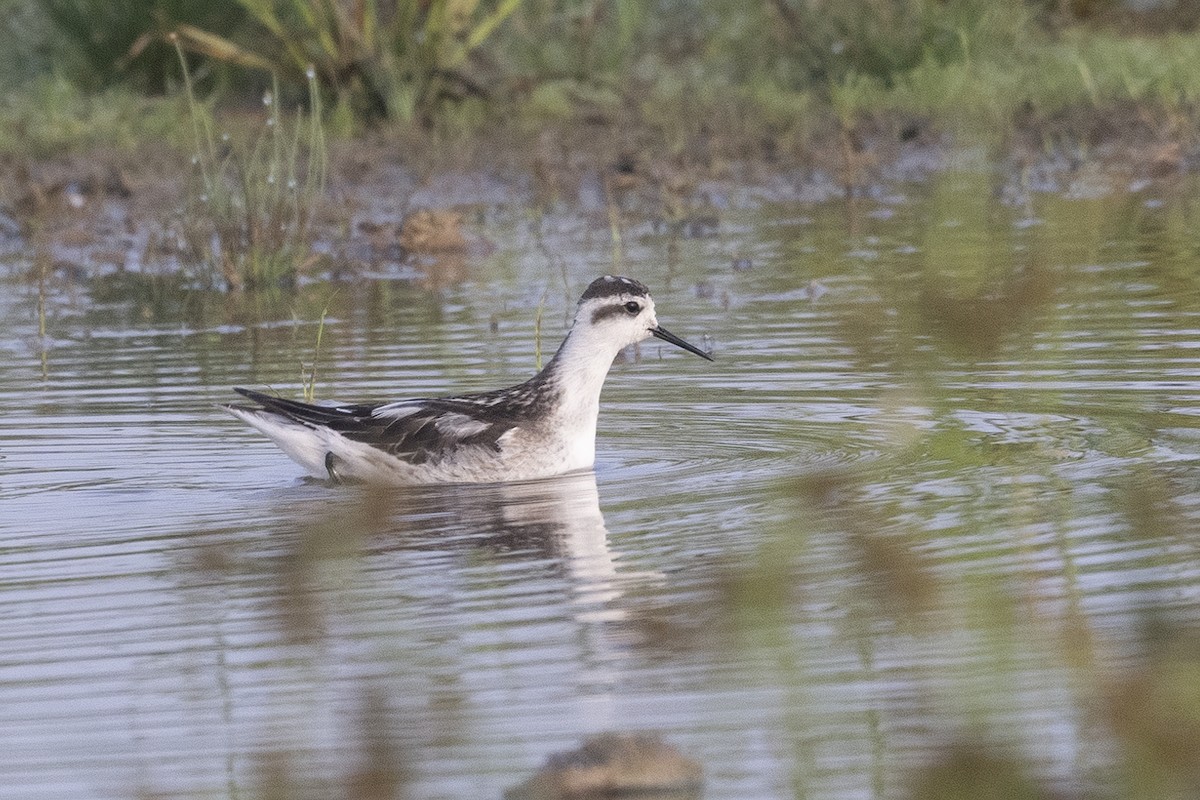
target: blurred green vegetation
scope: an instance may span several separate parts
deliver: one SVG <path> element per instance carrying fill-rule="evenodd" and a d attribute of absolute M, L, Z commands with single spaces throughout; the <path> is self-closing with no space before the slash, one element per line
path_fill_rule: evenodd
<path fill-rule="evenodd" d="M 339 132 L 395 123 L 457 134 L 502 122 L 642 124 L 662 132 L 667 146 L 677 149 L 695 135 L 727 134 L 752 141 L 775 137 L 787 147 L 802 144 L 828 120 L 843 126 L 880 114 L 921 115 L 940 128 L 995 132 L 1021 119 L 1132 102 L 1167 109 L 1190 123 L 1200 82 L 1200 43 L 1193 0 L 1168 0 L 1141 14 L 1114 0 L 1059 2 L 1024 0 L 788 0 L 679 2 L 675 0 L 263 0 L 0 0 L 8 21 L 0 37 L 0 84 L 12 87 L 0 112 L 0 149 L 35 154 L 48 150 L 30 110 L 56 115 L 58 104 L 45 98 L 66 85 L 81 94 L 116 90 L 142 98 L 181 89 L 181 77 L 167 38 L 174 33 L 192 56 L 198 88 L 233 106 L 257 95 L 277 78 L 286 98 L 304 101 L 310 68 L 318 78 Z M 76 136 L 50 137 L 58 148 L 86 147 L 107 136 L 123 142 L 126 130 L 98 108 L 95 120 Z"/>
<path fill-rule="evenodd" d="M 253 19 L 253 44 L 194 25 L 178 31 L 186 47 L 219 62 L 269 69 L 295 82 L 312 70 L 341 103 L 348 104 L 355 114 L 369 119 L 382 116 L 411 121 L 419 111 L 431 109 L 445 93 L 456 96 L 479 89 L 459 68 L 519 6 L 522 0 L 404 0 L 394 3 L 330 0 L 237 0 L 237 5 Z"/>
<path fill-rule="evenodd" d="M 160 92 L 171 86 L 170 76 L 179 76 L 175 66 L 175 55 L 167 39 L 168 33 L 178 30 L 203 30 L 214 36 L 225 35 L 244 28 L 245 12 L 238 3 L 212 2 L 205 0 L 38 0 L 32 5 L 40 10 L 58 36 L 59 68 L 84 90 L 123 84 L 136 91 L 148 93 Z"/>
<path fill-rule="evenodd" d="M 150 139 L 180 144 L 187 129 L 185 120 L 176 104 L 148 98 L 118 86 L 88 93 L 61 74 L 49 73 L 32 79 L 19 91 L 0 94 L 0 152 L 34 158 L 46 158 L 65 153 L 108 147 L 130 152 Z"/>

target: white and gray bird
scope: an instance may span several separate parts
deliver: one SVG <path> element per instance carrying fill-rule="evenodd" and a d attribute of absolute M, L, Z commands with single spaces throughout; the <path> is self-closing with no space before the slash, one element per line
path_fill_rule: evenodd
<path fill-rule="evenodd" d="M 265 434 L 290 457 L 314 475 L 334 480 L 394 485 L 449 483 L 483 483 L 535 479 L 593 467 L 600 392 L 613 360 L 622 348 L 654 336 L 711 361 L 710 355 L 658 325 L 654 301 L 645 285 L 627 277 L 605 276 L 594 280 L 582 294 L 570 331 L 551 361 L 535 377 L 509 388 L 454 397 L 412 399 L 383 403 L 340 403 L 316 405 L 285 399 L 238 387 L 234 390 L 258 404 L 254 407 L 230 405 L 223 408 Z"/>

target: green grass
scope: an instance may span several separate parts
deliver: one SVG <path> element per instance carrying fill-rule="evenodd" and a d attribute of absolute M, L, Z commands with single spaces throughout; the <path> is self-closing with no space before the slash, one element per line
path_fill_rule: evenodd
<path fill-rule="evenodd" d="M 321 313 L 312 353 L 312 360 L 309 364 L 302 362 L 300 366 L 302 385 L 302 395 L 305 402 L 311 403 L 315 401 L 318 369 L 326 321 L 329 311 L 329 303 L 327 303 Z"/>
<path fill-rule="evenodd" d="M 46 158 L 100 148 L 131 151 L 149 141 L 179 141 L 181 117 L 176 102 L 159 98 L 149 98 L 122 87 L 114 87 L 98 93 L 86 93 L 69 80 L 57 75 L 45 75 L 25 84 L 20 90 L 0 94 L 0 153 L 21 157 Z"/>
<path fill-rule="evenodd" d="M 1150 38 L 1074 32 L 1057 41 L 1028 44 L 1020 51 L 986 53 L 943 64 L 931 58 L 886 79 L 850 71 L 835 82 L 802 89 L 760 74 L 741 84 L 701 70 L 673 68 L 656 73 L 652 83 L 623 86 L 606 81 L 586 83 L 560 80 L 538 84 L 511 110 L 496 102 L 469 101 L 444 108 L 433 131 L 461 136 L 486 126 L 488 119 L 520 118 L 529 129 L 576 123 L 597 114 L 613 121 L 631 119 L 660 131 L 665 153 L 681 152 L 697 136 L 712 134 L 747 140 L 768 136 L 785 141 L 787 148 L 802 147 L 827 119 L 846 125 L 879 114 L 912 114 L 929 118 L 936 126 L 957 132 L 986 134 L 1011 130 L 1017 114 L 1032 112 L 1047 117 L 1074 109 L 1093 110 L 1131 102 L 1193 118 L 1200 95 L 1200 35 L 1182 34 Z M 62 76 L 47 75 L 0 97 L 0 153 L 40 157 L 104 146 L 130 151 L 146 140 L 167 140 L 181 145 L 188 125 L 174 102 L 146 97 L 121 87 L 90 95 Z M 334 119 L 327 123 L 344 131 L 360 125 Z"/>
<path fill-rule="evenodd" d="M 1018 117 L 1031 113 L 1043 119 L 1074 110 L 1096 110 L 1132 103 L 1194 117 L 1200 90 L 1200 35 L 1185 32 L 1162 36 L 1128 36 L 1074 29 L 1053 38 L 1030 19 L 1018 14 L 1004 26 L 989 14 L 955 32 L 956 48 L 930 49 L 908 66 L 883 70 L 872 60 L 831 70 L 823 79 L 806 81 L 764 70 L 733 82 L 728 72 L 712 66 L 681 65 L 659 71 L 638 105 L 642 118 L 664 131 L 668 147 L 680 148 L 700 131 L 721 131 L 748 137 L 755 131 L 804 143 L 823 120 L 833 120 L 844 128 L 878 115 L 915 115 L 930 119 L 936 128 L 985 137 L 1011 132 Z"/>
<path fill-rule="evenodd" d="M 1200 94 L 1200 37 L 1193 34 L 1150 38 L 1130 37 L 1074 32 L 1055 42 L 1040 44 L 1007 54 L 1000 53 L 943 64 L 927 61 L 894 78 L 892 89 L 876 81 L 865 79 L 867 90 L 848 104 L 854 113 L 888 110 L 921 113 L 949 123 L 980 126 L 1010 126 L 1017 111 L 1027 109 L 1049 115 L 1075 108 L 1098 108 L 1119 103 L 1142 103 L 1173 110 L 1191 110 Z"/>
<path fill-rule="evenodd" d="M 170 30 L 193 58 L 194 74 L 232 100 L 264 85 L 265 75 L 277 74 L 283 97 L 302 98 L 309 92 L 310 71 L 329 100 L 329 129 L 350 133 L 382 120 L 454 140 L 516 119 L 527 130 L 570 124 L 641 125 L 659 133 L 665 155 L 676 155 L 716 135 L 744 141 L 773 138 L 777 150 L 798 150 L 830 121 L 843 129 L 880 114 L 922 115 L 940 128 L 991 135 L 1011 129 L 1014 119 L 1133 102 L 1192 118 L 1200 83 L 1200 35 L 1194 32 L 1139 36 L 1047 25 L 1045 3 L 971 0 L 875 0 L 741 3 L 734 0 L 704 0 L 697 8 L 622 0 L 405 0 L 392 4 L 297 0 L 152 0 L 148 3 L 97 4 L 98 0 L 40 0 L 43 15 L 15 15 L 22 33 L 0 43 L 30 54 L 39 49 L 18 39 L 54 34 L 44 47 L 74 55 L 42 62 L 31 89 L 6 97 L 0 110 L 0 151 L 42 154 L 108 140 L 132 141 L 155 130 L 136 121 L 139 90 L 171 84 L 170 79 L 145 77 Z M 99 83 L 125 86 L 121 95 L 103 95 L 93 108 L 82 89 Z M 94 80 L 77 79 L 79 63 Z"/>
<path fill-rule="evenodd" d="M 468 58 L 518 9 L 523 0 L 399 0 L 393 4 L 362 0 L 237 0 L 236 4 L 254 23 L 254 36 L 225 36 L 198 26 L 178 30 L 185 47 L 221 62 L 265 67 L 295 83 L 311 71 L 339 105 L 346 105 L 365 118 L 385 117 L 408 121 L 436 109 L 444 95 L 463 96 L 469 80 L 460 70 Z"/>
<path fill-rule="evenodd" d="M 282 112 L 278 88 L 264 95 L 265 117 L 260 128 L 245 141 L 226 133 L 217 136 L 211 115 L 195 95 L 184 53 L 180 48 L 178 56 L 183 72 L 194 137 L 193 169 L 183 231 L 192 261 L 204 267 L 204 275 L 211 284 L 220 276 L 227 288 L 234 290 L 291 286 L 309 254 L 309 226 L 324 190 L 327 168 L 321 99 L 315 76 L 310 75 L 309 107 L 290 118 Z"/>

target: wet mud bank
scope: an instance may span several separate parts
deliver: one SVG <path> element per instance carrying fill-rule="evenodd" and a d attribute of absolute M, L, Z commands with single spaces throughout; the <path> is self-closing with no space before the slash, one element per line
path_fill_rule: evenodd
<path fill-rule="evenodd" d="M 903 197 L 903 186 L 949 168 L 989 172 L 996 197 L 1017 207 L 1039 192 L 1083 198 L 1154 191 L 1170 194 L 1172 181 L 1200 169 L 1200 148 L 1168 122 L 1140 109 L 1123 109 L 1109 114 L 1094 113 L 1050 121 L 1029 120 L 997 144 L 970 145 L 919 120 L 880 120 L 848 130 L 833 129 L 802 148 L 786 149 L 768 136 L 756 141 L 707 140 L 702 133 L 681 146 L 667 147 L 650 132 L 550 131 L 523 137 L 510 133 L 440 146 L 382 135 L 340 142 L 331 147 L 329 182 L 313 206 L 303 253 L 297 257 L 296 278 L 301 281 L 342 281 L 372 276 L 436 285 L 463 280 L 469 260 L 491 251 L 486 218 L 496 208 L 527 209 L 547 224 L 688 238 L 719 236 L 727 212 L 761 205 L 848 202 L 883 214 Z M 162 144 L 150 144 L 134 152 L 98 152 L 42 161 L 11 161 L 0 165 L 6 188 L 0 195 L 0 270 L 4 276 L 87 286 L 100 279 L 152 279 L 182 286 L 231 287 L 196 263 L 195 246 L 188 248 L 189 194 L 196 191 L 187 156 Z M 426 268 L 431 258 L 438 262 L 437 274 Z"/>

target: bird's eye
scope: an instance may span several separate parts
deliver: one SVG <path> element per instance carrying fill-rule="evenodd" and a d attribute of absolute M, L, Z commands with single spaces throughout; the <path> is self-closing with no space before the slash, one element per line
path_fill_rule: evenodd
<path fill-rule="evenodd" d="M 641 308 L 640 304 L 634 301 L 630 301 L 624 304 L 624 309 L 631 315 L 635 315 L 640 312 Z"/>

